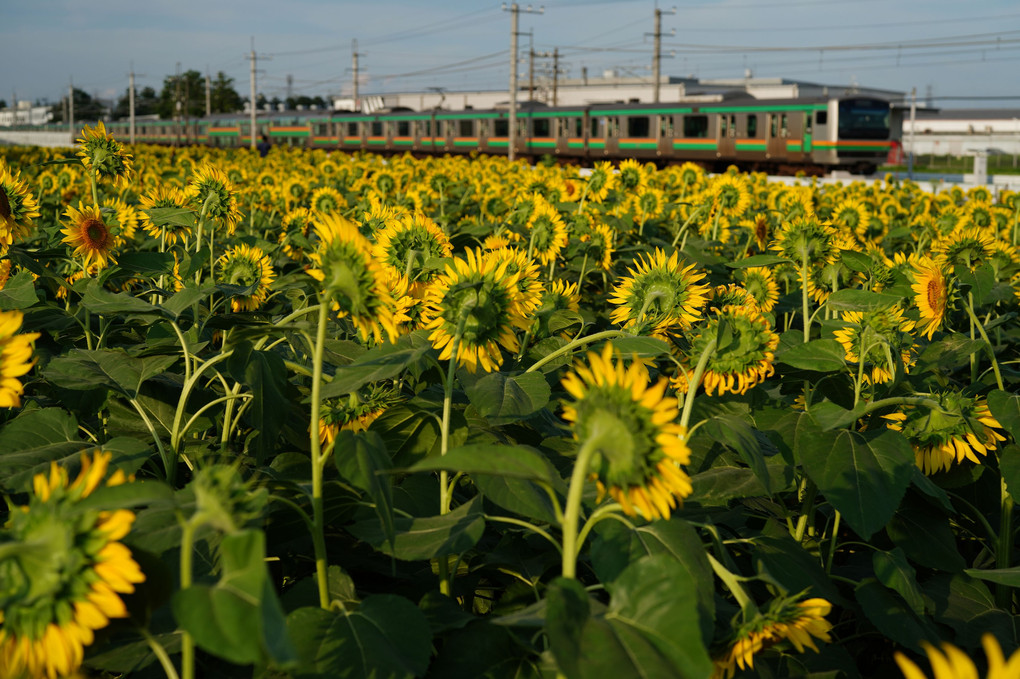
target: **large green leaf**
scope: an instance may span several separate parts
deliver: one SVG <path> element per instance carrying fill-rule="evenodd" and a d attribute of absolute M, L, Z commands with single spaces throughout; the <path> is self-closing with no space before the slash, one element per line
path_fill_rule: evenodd
<path fill-rule="evenodd" d="M 474 483 L 485 499 L 506 510 L 528 518 L 551 524 L 557 523 L 555 508 L 547 490 L 534 481 L 515 477 L 481 474 L 473 477 Z"/>
<path fill-rule="evenodd" d="M 836 291 L 829 296 L 825 303 L 828 308 L 838 311 L 867 311 L 880 309 L 897 304 L 902 300 L 899 296 L 851 288 L 845 288 Z"/>
<path fill-rule="evenodd" d="M 251 446 L 256 454 L 256 462 L 260 467 L 268 462 L 276 450 L 279 433 L 292 412 L 293 399 L 288 396 L 288 371 L 281 356 L 271 351 L 252 351 L 250 343 L 245 342 L 237 347 L 227 362 L 227 366 L 235 379 L 248 386 L 251 391 L 252 398 L 245 415 L 246 420 L 257 432 Z"/>
<path fill-rule="evenodd" d="M 154 356 L 139 358 L 130 356 L 123 349 L 103 349 L 92 350 L 72 349 L 68 355 L 54 358 L 44 371 L 45 377 L 58 386 L 74 390 L 88 390 L 106 386 L 130 398 L 135 398 L 143 382 L 165 371 L 178 360 L 178 356 Z"/>
<path fill-rule="evenodd" d="M 399 517 L 395 519 L 396 532 L 393 540 L 389 540 L 378 521 L 360 521 L 347 528 L 356 537 L 377 549 L 400 560 L 408 561 L 423 560 L 466 551 L 476 544 L 484 531 L 485 524 L 479 497 L 444 515 L 421 518 Z"/>
<path fill-rule="evenodd" d="M 636 356 L 640 358 L 652 358 L 669 353 L 670 349 L 668 344 L 661 339 L 645 336 L 613 338 L 610 342 L 617 351 L 625 358 Z"/>
<path fill-rule="evenodd" d="M 916 614 L 923 616 L 925 612 L 925 605 L 923 593 L 918 585 L 914 568 L 908 562 L 905 553 L 899 548 L 887 551 L 877 551 L 872 554 L 872 561 L 875 574 L 879 581 L 888 588 L 898 593 Z"/>
<path fill-rule="evenodd" d="M 795 440 L 795 456 L 826 498 L 856 532 L 866 539 L 886 525 L 896 510 L 910 482 L 914 460 L 913 450 L 901 433 L 890 430 L 882 430 L 876 433 L 860 433 L 846 430 L 825 432 L 808 416 L 798 422 Z"/>
<path fill-rule="evenodd" d="M 409 468 L 424 457 L 439 456 L 441 449 L 441 436 L 440 423 L 436 412 L 419 407 L 414 404 L 404 404 L 391 407 L 371 425 L 370 430 L 380 433 L 396 468 Z M 464 416 L 460 411 L 454 410 L 451 414 L 450 448 L 455 448 L 461 445 L 466 439 L 468 433 Z"/>
<path fill-rule="evenodd" d="M 887 526 L 887 532 L 892 541 L 903 550 L 912 561 L 926 567 L 952 572 L 962 571 L 965 566 L 965 561 L 958 551 L 955 535 L 946 516 L 926 505 L 907 501 L 897 511 Z"/>
<path fill-rule="evenodd" d="M 404 336 L 397 344 L 385 344 L 366 352 L 349 364 L 338 368 L 332 381 L 324 385 L 321 391 L 321 398 L 331 398 L 351 393 L 368 383 L 397 376 L 409 365 L 418 361 L 431 349 L 431 345 L 420 337 Z"/>
<path fill-rule="evenodd" d="M 737 452 L 741 458 L 755 474 L 765 490 L 766 494 L 771 494 L 771 483 L 765 456 L 766 448 L 775 453 L 775 447 L 743 420 L 737 417 L 726 415 L 720 415 L 704 421 L 697 434 L 707 436 Z"/>
<path fill-rule="evenodd" d="M 22 271 L 9 279 L 0 290 L 0 310 L 4 311 L 25 309 L 34 305 L 38 302 L 33 275 L 27 271 Z"/>
<path fill-rule="evenodd" d="M 759 572 L 764 571 L 788 591 L 795 592 L 807 590 L 810 596 L 818 596 L 836 604 L 843 604 L 843 598 L 819 564 L 818 558 L 807 551 L 789 535 L 775 534 L 755 537 L 750 551 Z"/>
<path fill-rule="evenodd" d="M 381 438 L 376 432 L 358 434 L 348 431 L 340 431 L 337 435 L 333 453 L 336 468 L 342 477 L 360 489 L 368 493 L 387 539 L 392 544 L 396 531 L 393 508 L 392 477 L 387 473 L 391 468 L 391 462 Z"/>
<path fill-rule="evenodd" d="M 123 271 L 134 274 L 153 277 L 172 272 L 175 260 L 172 253 L 168 252 L 144 251 L 135 251 L 119 254 L 117 260 L 117 266 Z"/>
<path fill-rule="evenodd" d="M 876 579 L 866 579 L 856 586 L 855 595 L 867 618 L 880 632 L 890 639 L 917 652 L 921 652 L 920 642 L 938 643 L 939 639 L 937 631 L 929 619 L 918 615 L 897 593 L 885 588 Z"/>
<path fill-rule="evenodd" d="M 160 309 L 138 297 L 127 293 L 113 293 L 104 289 L 98 281 L 92 280 L 86 289 L 81 301 L 82 306 L 94 313 L 104 316 L 129 315 L 147 317 L 158 317 L 162 316 Z"/>
<path fill-rule="evenodd" d="M 987 404 L 990 412 L 1003 427 L 1012 435 L 1015 442 L 1020 442 L 1020 394 L 1012 393 L 999 390 L 994 390 L 987 395 Z"/>
<path fill-rule="evenodd" d="M 1015 499 L 1020 496 L 1020 446 L 1014 443 L 1011 443 L 1001 448 L 999 452 L 1000 466 L 1000 471 L 1009 493 Z"/>
<path fill-rule="evenodd" d="M 845 369 L 845 350 L 839 342 L 833 339 L 821 339 L 794 345 L 776 354 L 776 362 L 800 369 L 821 372 L 836 372 Z"/>
<path fill-rule="evenodd" d="M 47 408 L 23 413 L 0 428 L 0 486 L 7 492 L 21 492 L 35 474 L 47 472 L 52 461 L 63 462 L 76 455 L 88 445 L 79 438 L 77 418 L 59 408 Z"/>
<path fill-rule="evenodd" d="M 992 632 L 998 638 L 1011 644 L 1015 643 L 1015 629 L 1014 616 L 1009 612 L 998 607 L 991 592 L 985 582 L 960 574 L 937 573 L 923 584 L 924 590 L 934 605 L 934 619 L 938 622 L 947 625 L 955 631 L 958 644 L 964 647 L 979 647 L 983 633 Z"/>
<path fill-rule="evenodd" d="M 539 411 L 548 403 L 551 392 L 544 375 L 539 372 L 523 373 L 514 375 L 495 372 L 486 374 L 472 381 L 466 377 L 461 380 L 469 399 L 480 415 L 495 425 L 504 424 L 518 421 Z"/>
<path fill-rule="evenodd" d="M 184 288 L 178 291 L 164 301 L 160 307 L 174 319 L 179 318 L 181 314 L 192 309 L 193 306 L 203 301 L 213 293 L 215 289 L 211 284 L 205 283 L 200 286 L 196 286 L 193 281 L 185 284 Z"/>
<path fill-rule="evenodd" d="M 265 560 L 265 536 L 261 530 L 247 530 L 225 536 L 220 544 L 219 551 L 222 574 L 216 585 L 194 585 L 175 592 L 172 601 L 174 616 L 180 626 L 191 633 L 197 645 L 207 652 L 238 664 L 250 664 L 266 659 L 282 664 L 294 662 L 297 657 L 288 635 L 285 617 L 270 580 Z"/>
<path fill-rule="evenodd" d="M 413 472 L 447 470 L 475 475 L 493 475 L 539 481 L 552 484 L 552 472 L 549 464 L 534 448 L 519 445 L 483 444 L 470 444 L 452 449 L 443 456 L 426 458 L 413 465 L 408 471 Z"/>
<path fill-rule="evenodd" d="M 560 670 L 568 678 L 581 676 L 579 662 L 582 652 L 582 634 L 590 616 L 590 607 L 588 594 L 583 585 L 575 579 L 560 577 L 551 582 L 546 593 L 547 608 L 545 622 L 550 648 Z"/>
<path fill-rule="evenodd" d="M 422 676 L 428 667 L 431 650 L 431 636 L 426 617 L 413 603 L 399 596 L 388 594 L 376 594 L 366 598 L 353 610 L 324 610 L 317 608 L 301 608 L 288 615 L 287 626 L 296 646 L 300 664 L 295 676 L 302 678 L 399 679 Z"/>

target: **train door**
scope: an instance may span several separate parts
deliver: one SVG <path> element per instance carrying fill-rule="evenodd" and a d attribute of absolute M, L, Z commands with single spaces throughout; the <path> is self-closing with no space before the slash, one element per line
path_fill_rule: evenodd
<path fill-rule="evenodd" d="M 675 136 L 675 123 L 673 115 L 660 115 L 658 118 L 658 131 L 657 156 L 664 156 L 668 157 L 672 156 L 673 150 L 673 140 Z"/>
<path fill-rule="evenodd" d="M 594 117 L 589 117 L 589 126 L 587 140 L 587 154 L 589 158 L 600 158 L 607 155 L 606 144 L 607 138 L 608 118 L 604 116 L 598 116 Z"/>
<path fill-rule="evenodd" d="M 774 161 L 779 160 L 785 160 L 787 156 L 788 116 L 786 113 L 767 113 L 768 122 L 767 131 L 768 132 L 767 143 L 766 158 Z"/>
<path fill-rule="evenodd" d="M 726 159 L 735 159 L 736 155 L 736 115 L 727 113 L 718 114 L 718 123 L 717 158 Z"/>

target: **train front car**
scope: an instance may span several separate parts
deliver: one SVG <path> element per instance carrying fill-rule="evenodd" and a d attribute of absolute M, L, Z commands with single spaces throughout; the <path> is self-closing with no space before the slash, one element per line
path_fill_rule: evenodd
<path fill-rule="evenodd" d="M 856 174 L 868 175 L 874 173 L 878 166 L 886 163 L 890 152 L 900 141 L 902 124 L 901 115 L 888 100 L 862 97 L 844 97 L 830 100 L 826 112 L 817 112 L 816 117 L 821 118 L 816 126 L 818 140 L 815 145 L 819 152 L 815 159 L 832 170 L 848 170 Z"/>

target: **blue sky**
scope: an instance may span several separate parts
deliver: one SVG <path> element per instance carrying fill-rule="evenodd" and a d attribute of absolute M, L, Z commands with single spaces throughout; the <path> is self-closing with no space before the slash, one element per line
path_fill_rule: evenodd
<path fill-rule="evenodd" d="M 361 92 L 420 91 L 439 86 L 449 91 L 506 87 L 508 81 L 510 16 L 499 3 L 461 0 L 345 2 L 322 0 L 177 0 L 173 2 L 134 0 L 0 0 L 0 99 L 58 99 L 66 93 L 69 80 L 90 93 L 106 97 L 123 95 L 133 66 L 139 88 L 149 85 L 158 90 L 180 61 L 182 69 L 228 73 L 243 96 L 249 91 L 248 55 L 252 37 L 259 60 L 259 91 L 269 97 L 287 95 L 287 76 L 292 76 L 294 95 L 336 94 L 351 87 L 351 40 L 357 39 L 362 73 Z M 969 3 L 952 0 L 686 0 L 673 7 L 663 2 L 663 74 L 740 78 L 750 68 L 755 76 L 777 76 L 836 85 L 852 84 L 903 91 L 916 87 L 921 98 L 931 89 L 936 105 L 1020 108 L 1020 99 L 989 101 L 937 99 L 941 97 L 1020 96 L 1020 6 L 1013 0 L 985 0 Z M 520 50 L 559 51 L 566 77 L 580 77 L 582 66 L 593 76 L 611 68 L 628 75 L 650 77 L 654 5 L 653 1 L 555 0 L 544 4 L 544 14 L 520 14 Z M 525 58 L 518 72 L 528 70 Z"/>

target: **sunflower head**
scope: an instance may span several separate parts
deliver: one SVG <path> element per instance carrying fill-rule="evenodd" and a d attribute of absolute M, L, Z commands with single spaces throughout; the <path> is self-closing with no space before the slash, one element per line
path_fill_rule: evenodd
<path fill-rule="evenodd" d="M 685 266 L 676 252 L 668 257 L 662 249 L 656 249 L 654 253 L 646 258 L 642 255 L 634 268 L 629 269 L 630 276 L 626 277 L 615 287 L 609 301 L 616 307 L 611 316 L 614 322 L 639 332 L 648 332 L 665 339 L 669 333 L 685 330 L 701 316 L 701 310 L 706 301 L 709 287 L 698 283 L 706 274 L 695 271 L 695 264 Z"/>
<path fill-rule="evenodd" d="M 372 250 L 375 257 L 381 264 L 386 275 L 400 289 L 420 289 L 427 285 L 439 275 L 436 261 L 452 256 L 452 248 L 448 237 L 430 218 L 418 211 L 387 222 L 375 235 L 375 244 Z"/>
<path fill-rule="evenodd" d="M 63 242 L 74 248 L 72 256 L 81 258 L 86 269 L 94 265 L 99 269 L 105 268 L 109 263 L 116 261 L 111 253 L 115 245 L 115 237 L 105 220 L 99 208 L 79 202 L 78 209 L 70 205 L 64 213 L 70 223 L 61 231 L 65 236 Z"/>
<path fill-rule="evenodd" d="M 534 311 L 534 321 L 532 325 L 532 335 L 536 340 L 551 336 L 554 332 L 550 326 L 558 315 L 562 320 L 563 312 L 571 311 L 576 313 L 579 309 L 580 298 L 577 283 L 566 283 L 560 280 L 556 280 L 542 293 L 540 306 Z M 558 334 L 566 339 L 570 338 L 570 332 L 564 331 Z M 568 322 L 572 324 L 572 319 Z"/>
<path fill-rule="evenodd" d="M 240 289 L 230 293 L 231 307 L 234 312 L 253 311 L 259 308 L 268 297 L 271 286 L 275 278 L 275 273 L 268 255 L 258 248 L 240 244 L 227 250 L 216 263 L 215 272 L 217 283 L 232 286 Z"/>
<path fill-rule="evenodd" d="M 575 440 L 593 451 L 589 469 L 596 480 L 600 495 L 608 494 L 621 505 L 626 515 L 635 516 L 639 511 L 646 519 L 667 518 L 680 501 L 692 492 L 690 479 L 680 466 L 690 462 L 690 451 L 685 442 L 685 429 L 674 422 L 679 414 L 676 399 L 665 396 L 666 382 L 664 378 L 650 386 L 647 370 L 640 361 L 633 360 L 628 367 L 608 343 L 601 353 L 590 352 L 562 381 L 562 386 L 574 400 L 564 405 L 563 417 L 571 426 Z"/>
<path fill-rule="evenodd" d="M 921 645 L 933 669 L 933 679 L 954 679 L 980 676 L 978 668 L 973 660 L 964 651 L 950 643 L 944 642 L 937 648 L 926 641 L 921 641 Z M 987 679 L 1004 679 L 1011 677 L 1020 676 L 1020 650 L 1014 651 L 1007 660 L 998 641 L 993 634 L 986 632 L 981 639 L 988 665 Z M 906 679 L 925 679 L 925 675 L 917 665 L 900 652 L 896 652 L 893 657 Z"/>
<path fill-rule="evenodd" d="M 309 202 L 310 208 L 315 211 L 324 214 L 331 214 L 340 211 L 347 206 L 347 201 L 340 192 L 333 188 L 328 186 L 324 186 L 316 189 L 312 192 Z"/>
<path fill-rule="evenodd" d="M 640 162 L 634 159 L 628 159 L 621 162 L 619 166 L 619 174 L 617 178 L 617 184 L 619 189 L 626 193 L 638 192 L 648 186 L 648 174 Z"/>
<path fill-rule="evenodd" d="M 837 251 L 834 245 L 835 230 L 828 224 L 820 221 L 813 216 L 803 216 L 785 222 L 777 232 L 771 249 L 778 254 L 791 260 L 799 265 L 805 259 L 809 265 L 819 265 L 825 263 L 832 263 L 835 259 Z"/>
<path fill-rule="evenodd" d="M 927 257 L 923 257 L 913 264 L 914 282 L 911 289 L 915 292 L 914 300 L 919 312 L 922 325 L 921 332 L 930 340 L 933 334 L 942 324 L 948 311 L 952 308 L 952 299 L 955 295 L 953 281 L 944 265 Z"/>
<path fill-rule="evenodd" d="M 616 177 L 612 164 L 607 161 L 596 162 L 592 171 L 587 178 L 586 191 L 585 195 L 586 199 L 594 203 L 601 203 L 616 184 Z"/>
<path fill-rule="evenodd" d="M 5 253 L 16 238 L 24 237 L 32 223 L 33 218 L 40 216 L 38 204 L 26 184 L 20 180 L 20 173 L 12 173 L 4 161 L 0 158 L 0 254 Z"/>
<path fill-rule="evenodd" d="M 199 168 L 192 176 L 187 190 L 189 195 L 201 209 L 202 215 L 227 225 L 228 233 L 232 235 L 241 217 L 237 204 L 235 187 L 223 172 L 213 165 L 207 163 Z"/>
<path fill-rule="evenodd" d="M 191 227 L 181 220 L 169 218 L 153 220 L 148 211 L 164 208 L 170 208 L 178 210 L 190 210 L 190 202 L 186 193 L 178 187 L 171 185 L 159 185 L 140 196 L 139 201 L 143 208 L 141 223 L 145 231 L 154 238 L 164 240 L 167 245 L 172 246 L 179 240 L 185 243 L 192 233 Z"/>
<path fill-rule="evenodd" d="M 0 408 L 21 407 L 20 397 L 24 388 L 19 378 L 28 373 L 34 364 L 33 355 L 33 341 L 39 337 L 39 333 L 18 333 L 24 317 L 21 311 L 13 310 L 0 313 Z"/>
<path fill-rule="evenodd" d="M 848 325 L 834 332 L 834 338 L 844 347 L 846 361 L 856 364 L 861 363 L 863 354 L 863 375 L 866 382 L 873 384 L 881 384 L 892 380 L 900 364 L 906 373 L 914 362 L 916 349 L 913 333 L 915 322 L 905 317 L 902 310 L 896 305 L 863 312 L 849 311 L 842 313 L 842 320 Z"/>
<path fill-rule="evenodd" d="M 132 156 L 124 151 L 123 145 L 106 133 L 104 122 L 98 122 L 95 128 L 84 126 L 80 138 L 75 141 L 81 146 L 77 154 L 82 160 L 83 165 L 91 172 L 95 172 L 98 177 L 108 177 L 114 180 L 116 184 L 124 186 L 129 182 L 132 171 Z"/>
<path fill-rule="evenodd" d="M 536 194 L 533 198 L 534 207 L 527 222 L 527 235 L 530 250 L 539 260 L 542 264 L 547 265 L 558 257 L 559 253 L 567 245 L 567 236 L 565 223 L 556 208 Z"/>
<path fill-rule="evenodd" d="M 321 409 L 319 427 L 320 441 L 324 446 L 333 442 L 340 431 L 348 430 L 356 433 L 365 430 L 389 408 L 401 400 L 400 390 L 393 386 L 375 384 L 360 390 L 345 397 L 325 400 Z"/>
<path fill-rule="evenodd" d="M 118 485 L 128 480 L 121 470 L 107 476 L 111 453 L 82 454 L 80 472 L 72 483 L 66 469 L 52 462 L 48 473 L 35 475 L 28 505 L 13 510 L 0 534 L 5 545 L 21 545 L 18 549 L 6 549 L 0 559 L 0 608 L 0 674 L 6 677 L 63 677 L 76 671 L 83 661 L 84 648 L 92 644 L 95 630 L 106 627 L 110 619 L 127 617 L 128 613 L 120 595 L 133 592 L 135 585 L 146 579 L 128 549 L 119 541 L 129 533 L 135 514 L 123 509 L 108 511 L 81 508 L 80 503 L 101 485 Z"/>
<path fill-rule="evenodd" d="M 713 200 L 722 216 L 732 218 L 741 216 L 751 204 L 751 195 L 747 188 L 745 180 L 740 175 L 725 174 L 719 176 L 713 183 L 711 189 L 713 196 Z"/>

